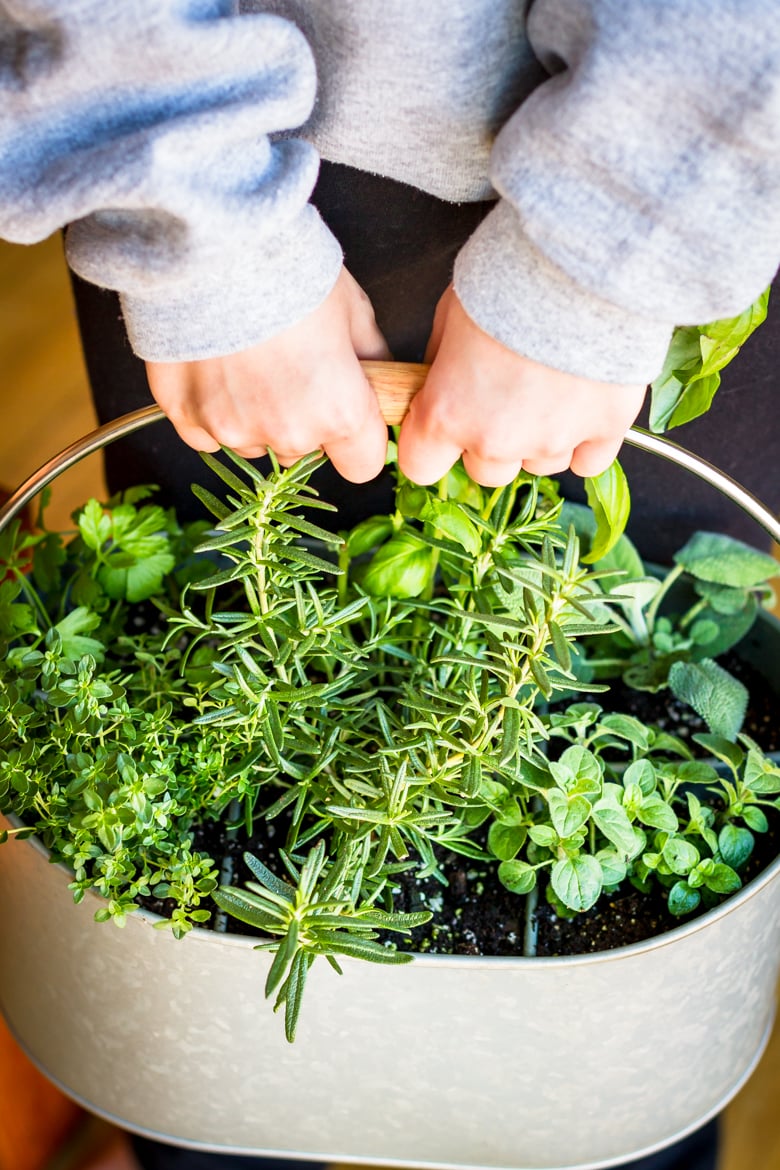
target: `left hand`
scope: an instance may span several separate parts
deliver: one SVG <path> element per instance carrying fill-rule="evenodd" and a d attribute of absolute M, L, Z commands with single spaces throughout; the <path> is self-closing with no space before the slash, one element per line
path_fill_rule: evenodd
<path fill-rule="evenodd" d="M 451 286 L 439 301 L 426 357 L 432 364 L 424 385 L 414 399 L 400 432 L 398 462 L 403 473 L 414 482 L 427 485 L 441 479 L 460 456 L 471 478 L 485 487 L 501 486 L 511 482 L 522 468 L 534 475 L 556 475 L 569 468 L 580 476 L 595 476 L 610 466 L 641 407 L 647 387 L 599 382 L 558 371 L 515 353 L 480 329 L 467 315 Z"/>

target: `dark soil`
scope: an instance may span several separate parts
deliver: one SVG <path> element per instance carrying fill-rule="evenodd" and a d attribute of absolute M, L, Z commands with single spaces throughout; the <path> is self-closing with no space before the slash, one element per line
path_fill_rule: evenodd
<path fill-rule="evenodd" d="M 594 701 L 607 710 L 635 716 L 644 723 L 656 725 L 663 731 L 689 742 L 693 735 L 707 731 L 706 725 L 688 705 L 678 700 L 668 692 L 653 693 L 632 689 L 620 680 L 610 680 L 610 691 L 593 695 Z M 778 717 L 778 696 L 767 688 L 765 679 L 754 667 L 732 652 L 719 657 L 719 664 L 745 685 L 751 697 L 743 731 L 757 742 L 766 753 L 780 751 L 780 721 Z M 697 744 L 689 743 L 693 751 L 704 754 Z"/>

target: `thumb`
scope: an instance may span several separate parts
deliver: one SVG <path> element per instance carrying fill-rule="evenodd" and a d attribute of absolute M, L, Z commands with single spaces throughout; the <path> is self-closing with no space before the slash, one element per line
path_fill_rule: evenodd
<path fill-rule="evenodd" d="M 424 359 L 426 363 L 431 364 L 435 358 L 438 352 L 452 300 L 455 294 L 451 284 L 442 295 L 438 301 Z"/>
<path fill-rule="evenodd" d="M 350 338 L 357 358 L 375 360 L 389 360 L 392 356 L 386 341 L 377 324 L 372 304 L 367 294 L 347 270 L 343 268 L 341 277 L 344 294 L 348 305 Z"/>

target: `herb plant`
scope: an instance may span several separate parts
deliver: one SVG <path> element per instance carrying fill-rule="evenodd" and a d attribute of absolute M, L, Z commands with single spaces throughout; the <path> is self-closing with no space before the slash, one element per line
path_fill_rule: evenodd
<path fill-rule="evenodd" d="M 71 867 L 76 901 L 92 888 L 106 898 L 96 916 L 122 924 L 141 899 L 163 899 L 175 934 L 229 913 L 260 930 L 274 954 L 265 990 L 285 1012 L 288 1039 L 294 1037 L 307 973 L 318 955 L 338 969 L 339 955 L 402 963 L 412 957 L 387 941 L 425 923 L 430 913 L 399 914 L 393 900 L 402 873 L 439 878 L 445 851 L 497 866 L 502 882 L 526 900 L 529 923 L 541 890 L 561 914 L 581 912 L 625 881 L 666 889 L 671 914 L 685 914 L 736 889 L 753 844 L 780 792 L 780 771 L 735 727 L 701 739 L 728 769 L 724 779 L 675 738 L 598 706 L 600 660 L 627 640 L 630 669 L 641 670 L 664 629 L 653 607 L 664 584 L 641 606 L 631 590 L 649 588 L 643 566 L 636 582 L 617 562 L 627 546 L 596 539 L 587 564 L 555 483 L 523 474 L 505 489 L 481 489 L 458 466 L 434 489 L 399 481 L 395 509 L 338 537 L 310 517 L 331 510 L 308 485 L 316 457 L 266 476 L 230 453 L 228 463 L 204 457 L 225 485 L 225 499 L 194 489 L 215 520 L 184 528 L 141 489 L 80 510 L 74 539 L 12 527 L 0 540 L 4 579 L 0 587 L 0 806 Z M 702 589 L 679 627 L 695 646 L 712 646 L 692 629 L 741 597 L 754 618 L 756 581 L 716 582 L 699 572 L 707 537 L 678 561 Z M 220 851 L 206 844 L 218 830 L 251 843 L 261 823 L 283 843 L 275 854 L 246 853 L 253 881 L 234 887 Z M 610 484 L 599 490 L 609 514 Z"/>

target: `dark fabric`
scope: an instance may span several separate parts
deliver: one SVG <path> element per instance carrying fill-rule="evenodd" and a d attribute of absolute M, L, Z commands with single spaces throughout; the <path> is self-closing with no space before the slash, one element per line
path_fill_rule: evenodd
<path fill-rule="evenodd" d="M 204 1154 L 134 1137 L 133 1148 L 142 1170 L 306 1170 L 318 1164 L 274 1159 L 263 1159 L 217 1154 Z M 657 1154 L 636 1160 L 627 1165 L 627 1170 L 717 1170 L 718 1124 L 713 1121 L 686 1139 Z"/>
<path fill-rule="evenodd" d="M 135 1156 L 143 1170 L 314 1170 L 320 1163 L 268 1158 L 264 1159 L 238 1155 L 204 1153 L 133 1136 L 132 1145 Z"/>
<path fill-rule="evenodd" d="M 719 1124 L 715 1119 L 681 1142 L 675 1144 L 657 1154 L 635 1160 L 628 1165 L 631 1170 L 716 1170 L 718 1158 L 718 1138 Z"/>

